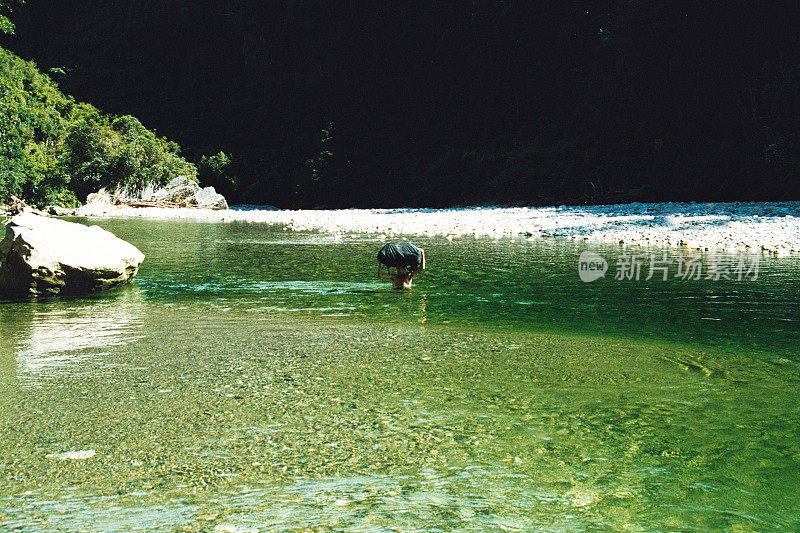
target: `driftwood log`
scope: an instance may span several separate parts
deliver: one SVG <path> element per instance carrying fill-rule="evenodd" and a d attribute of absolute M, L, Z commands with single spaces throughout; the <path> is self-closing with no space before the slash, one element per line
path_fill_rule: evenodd
<path fill-rule="evenodd" d="M 194 206 L 189 204 L 188 199 L 176 202 L 156 201 L 115 197 L 113 201 L 114 205 L 124 205 L 132 207 L 148 207 L 171 208 L 193 207 Z"/>
<path fill-rule="evenodd" d="M 4 214 L 12 217 L 24 213 L 31 213 L 42 216 L 46 214 L 42 211 L 34 208 L 30 206 L 23 200 L 13 195 L 10 195 L 10 203 L 6 206 L 0 206 L 0 214 Z"/>

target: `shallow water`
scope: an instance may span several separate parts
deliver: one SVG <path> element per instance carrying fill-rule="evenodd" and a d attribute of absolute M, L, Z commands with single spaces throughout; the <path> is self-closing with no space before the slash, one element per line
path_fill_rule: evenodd
<path fill-rule="evenodd" d="M 578 276 L 577 257 L 587 246 L 568 241 L 414 240 L 426 249 L 429 266 L 410 291 L 396 292 L 374 275 L 378 238 L 282 232 L 251 224 L 212 224 L 129 220 L 100 222 L 148 255 L 133 286 L 94 298 L 0 303 L 0 530 L 45 531 L 347 531 L 710 530 L 756 531 L 800 528 L 800 422 L 795 401 L 800 384 L 798 338 L 800 266 L 796 259 L 761 259 L 757 280 L 613 280 L 613 266 L 604 279 L 585 284 Z M 612 261 L 623 252 L 620 247 L 589 247 Z"/>

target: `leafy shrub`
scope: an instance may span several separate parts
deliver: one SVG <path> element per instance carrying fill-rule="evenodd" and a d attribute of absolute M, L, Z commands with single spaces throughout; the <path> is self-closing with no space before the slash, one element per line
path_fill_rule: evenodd
<path fill-rule="evenodd" d="M 198 165 L 198 175 L 201 182 L 213 186 L 221 194 L 227 198 L 230 198 L 234 196 L 240 184 L 239 180 L 235 173 L 235 168 L 234 163 L 229 156 L 222 151 L 215 155 L 209 156 L 202 156 Z"/>
<path fill-rule="evenodd" d="M 38 71 L 34 63 L 26 62 L 0 47 L 0 203 L 8 201 L 10 195 L 18 196 L 35 205 L 74 205 L 88 194 L 102 187 L 122 186 L 142 190 L 148 183 L 163 185 L 178 174 L 196 179 L 197 168 L 180 156 L 178 144 L 158 137 L 132 116 L 116 117 L 104 114 L 89 104 L 77 103 L 70 97 L 62 94 L 51 79 Z"/>

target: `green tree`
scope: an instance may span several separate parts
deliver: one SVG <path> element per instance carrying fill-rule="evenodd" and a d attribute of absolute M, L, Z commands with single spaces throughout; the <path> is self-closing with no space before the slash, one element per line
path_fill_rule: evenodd
<path fill-rule="evenodd" d="M 335 202 L 336 198 L 347 193 L 343 190 L 344 178 L 343 173 L 341 147 L 338 141 L 336 129 L 333 123 L 329 122 L 327 126 L 321 130 L 319 141 L 318 150 L 314 155 L 306 160 L 306 167 L 309 173 L 307 178 L 296 184 L 295 201 L 314 207 L 328 205 Z"/>
<path fill-rule="evenodd" d="M 333 123 L 329 123 L 327 127 L 322 129 L 320 141 L 320 151 L 306 161 L 308 167 L 311 172 L 311 180 L 315 182 L 329 178 L 331 173 L 331 161 L 334 155 L 333 150 L 332 143 L 334 136 L 334 127 Z"/>
<path fill-rule="evenodd" d="M 24 0 L 0 0 L 0 33 L 12 34 L 14 31 L 14 25 L 6 14 L 11 11 L 13 6 L 24 3 Z"/>
<path fill-rule="evenodd" d="M 132 116 L 116 117 L 102 113 L 91 105 L 79 103 L 60 92 L 53 81 L 37 69 L 35 64 L 27 62 L 0 48 L 0 203 L 7 201 L 12 194 L 36 205 L 54 204 L 73 205 L 101 187 L 123 186 L 139 190 L 148 184 L 162 185 L 179 174 L 196 178 L 196 168 L 179 155 L 179 148 L 176 143 L 158 137 Z"/>
<path fill-rule="evenodd" d="M 202 156 L 198 166 L 198 178 L 204 183 L 213 186 L 221 194 L 227 198 L 233 197 L 236 193 L 240 185 L 240 181 L 235 174 L 234 162 L 225 152 L 221 151 L 216 154 L 211 156 Z"/>

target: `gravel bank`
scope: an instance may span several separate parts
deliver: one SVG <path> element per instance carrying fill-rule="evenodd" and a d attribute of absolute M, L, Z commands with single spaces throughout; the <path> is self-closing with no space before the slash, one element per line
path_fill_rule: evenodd
<path fill-rule="evenodd" d="M 800 202 L 774 203 L 674 203 L 524 208 L 481 207 L 446 209 L 407 209 L 289 210 L 264 210 L 252 207 L 236 207 L 226 211 L 96 206 L 89 204 L 78 210 L 78 216 L 166 218 L 218 222 L 239 222 L 261 223 L 284 227 L 288 231 L 319 231 L 329 233 L 361 233 L 381 235 L 420 235 L 456 238 L 467 236 L 497 238 L 539 238 L 556 237 L 637 245 L 739 250 L 787 255 L 800 252 Z"/>

